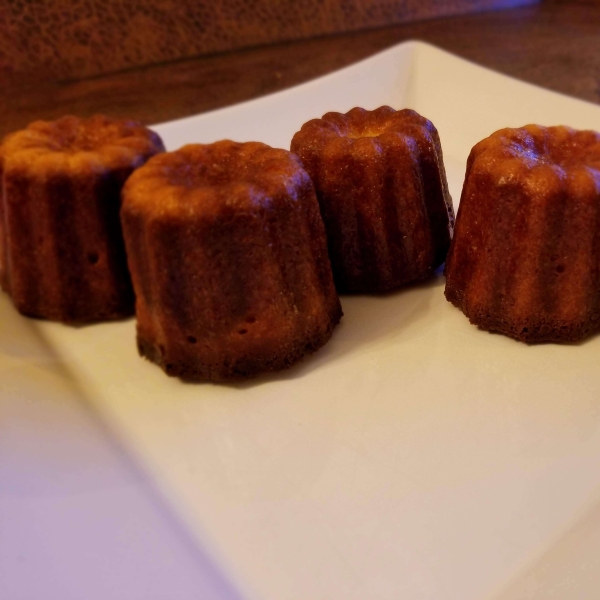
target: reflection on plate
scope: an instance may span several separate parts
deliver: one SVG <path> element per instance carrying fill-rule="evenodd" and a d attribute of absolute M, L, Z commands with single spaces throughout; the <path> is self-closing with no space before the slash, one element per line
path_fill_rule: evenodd
<path fill-rule="evenodd" d="M 525 597 L 511 593 L 511 585 L 599 496 L 597 487 L 600 482 L 600 337 L 572 346 L 543 345 L 532 347 L 477 330 L 443 298 L 443 279 L 380 297 L 356 296 L 342 298 L 345 318 L 327 347 L 289 371 L 241 385 L 187 385 L 171 379 L 136 355 L 133 321 L 74 329 L 51 323 L 34 323 L 70 374 L 199 540 L 248 595 L 262 600 L 415 598 L 441 600 Z M 532 122 L 598 128 L 600 108 L 503 77 L 420 43 L 406 43 L 337 73 L 285 92 L 216 112 L 156 127 L 171 150 L 187 142 L 232 138 L 239 141 L 258 140 L 286 148 L 301 123 L 326 111 L 383 105 L 414 108 L 434 122 L 440 132 L 452 195 L 458 200 L 466 158 L 472 145 L 498 128 Z"/>

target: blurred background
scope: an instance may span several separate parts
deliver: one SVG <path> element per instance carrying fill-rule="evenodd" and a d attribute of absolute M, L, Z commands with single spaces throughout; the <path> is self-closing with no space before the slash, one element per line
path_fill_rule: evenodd
<path fill-rule="evenodd" d="M 270 93 L 338 69 L 406 39 L 421 39 L 492 69 L 597 103 L 600 99 L 600 0 L 257 0 L 248 3 L 241 0 L 40 0 L 0 2 L 0 76 L 5 92 L 0 100 L 0 135 L 23 126 L 35 118 L 54 118 L 69 112 L 85 116 L 97 112 L 133 117 L 150 124 L 209 110 Z"/>

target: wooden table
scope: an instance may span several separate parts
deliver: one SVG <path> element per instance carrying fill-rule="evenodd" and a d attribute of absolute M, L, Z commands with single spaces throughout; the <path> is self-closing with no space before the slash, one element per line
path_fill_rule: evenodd
<path fill-rule="evenodd" d="M 15 81 L 5 85 L 0 102 L 0 135 L 20 128 L 35 119 L 50 119 L 69 113 L 85 116 L 98 112 L 135 118 L 149 124 L 191 115 L 243 101 L 286 88 L 338 69 L 407 39 L 420 39 L 485 66 L 533 83 L 600 104 L 600 0 L 543 0 L 539 5 L 480 14 L 447 18 L 368 31 L 258 48 L 156 66 L 75 82 Z"/>

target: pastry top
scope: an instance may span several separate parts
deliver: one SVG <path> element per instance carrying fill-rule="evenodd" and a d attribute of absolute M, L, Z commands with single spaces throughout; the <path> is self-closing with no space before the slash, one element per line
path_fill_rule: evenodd
<path fill-rule="evenodd" d="M 336 112 L 329 112 L 318 119 L 313 119 L 305 123 L 299 131 L 314 134 L 319 132 L 323 139 L 332 139 L 338 137 L 347 137 L 353 139 L 378 137 L 390 132 L 395 132 L 402 127 L 424 127 L 432 131 L 435 129 L 429 120 L 421 116 L 415 111 L 410 109 L 396 110 L 388 106 L 383 106 L 371 111 L 357 107 L 344 114 Z"/>
<path fill-rule="evenodd" d="M 228 139 L 210 144 L 189 144 L 176 151 L 155 156 L 133 174 L 125 185 L 124 194 L 130 211 L 185 218 L 194 215 L 200 216 L 225 215 L 229 212 L 252 211 L 262 207 L 266 208 L 279 199 L 297 201 L 297 188 L 312 187 L 312 182 L 296 156 L 285 150 L 272 148 L 260 142 L 237 143 Z"/>
<path fill-rule="evenodd" d="M 564 126 L 545 127 L 538 125 L 527 125 L 521 128 L 507 128 L 497 131 L 474 146 L 467 161 L 467 176 L 475 162 L 479 171 L 488 173 L 497 182 L 507 184 L 521 180 L 530 186 L 534 193 L 537 189 L 541 193 L 558 180 L 570 179 L 576 184 L 575 180 L 590 179 L 600 181 L 600 134 L 593 131 L 577 130 Z"/>
<path fill-rule="evenodd" d="M 415 140 L 419 146 L 426 143 L 436 145 L 436 150 L 440 151 L 437 131 L 431 122 L 411 109 L 396 110 L 388 106 L 383 106 L 371 111 L 356 107 L 345 114 L 334 112 L 325 113 L 322 118 L 310 120 L 296 133 L 292 142 L 292 150 L 302 147 L 303 151 L 302 159 L 310 161 L 312 153 L 321 153 L 324 146 L 346 146 L 364 143 L 368 140 L 383 142 L 390 136 L 404 135 Z"/>
<path fill-rule="evenodd" d="M 157 134 L 135 121 L 111 118 L 101 115 L 95 115 L 86 119 L 73 116 L 65 116 L 55 121 L 35 121 L 24 129 L 8 135 L 4 139 L 0 148 L 0 161 L 10 160 L 22 165 L 32 165 L 37 169 L 57 170 L 74 176 L 81 171 L 96 167 L 100 171 L 107 169 L 133 169 L 144 163 L 148 158 L 164 150 L 163 143 Z"/>

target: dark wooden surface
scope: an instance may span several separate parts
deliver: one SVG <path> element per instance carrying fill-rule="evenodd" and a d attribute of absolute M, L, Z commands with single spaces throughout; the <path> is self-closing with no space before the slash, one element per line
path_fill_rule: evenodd
<path fill-rule="evenodd" d="M 100 0 L 13 0 L 0 3 L 0 78 L 17 73 L 35 73 L 38 79 L 60 78 L 79 79 L 170 61 L 288 41 L 314 38 L 319 35 L 349 32 L 443 16 L 473 13 L 484 10 L 537 3 L 541 0 L 251 0 Z"/>
<path fill-rule="evenodd" d="M 135 118 L 150 124 L 206 111 L 270 93 L 299 83 L 347 65 L 407 39 L 420 39 L 493 69 L 549 88 L 600 104 L 600 0 L 544 0 L 541 4 L 496 12 L 440 19 L 364 32 L 340 35 L 235 52 L 140 69 L 78 82 L 42 83 L 35 81 L 15 81 L 5 85 L 0 98 L 0 135 L 19 128 L 36 119 L 50 119 L 68 113 L 86 116 L 96 112 Z"/>

